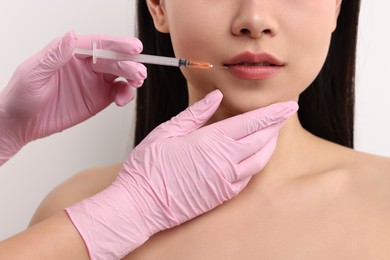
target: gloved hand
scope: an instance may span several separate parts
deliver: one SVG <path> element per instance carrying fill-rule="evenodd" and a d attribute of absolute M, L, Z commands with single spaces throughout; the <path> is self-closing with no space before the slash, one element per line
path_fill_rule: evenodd
<path fill-rule="evenodd" d="M 116 259 L 121 258 L 141 245 L 155 233 L 176 226 L 208 211 L 237 195 L 247 184 L 252 176 L 260 171 L 267 163 L 275 149 L 278 132 L 289 116 L 296 112 L 298 105 L 294 102 L 280 103 L 240 115 L 200 128 L 214 114 L 222 99 L 221 91 L 216 90 L 169 121 L 157 127 L 130 153 L 117 178 L 111 186 L 94 196 L 66 209 L 67 213 L 84 240 L 89 252 L 91 259 Z"/>
<path fill-rule="evenodd" d="M 111 50 L 127 54 L 136 54 L 142 51 L 142 44 L 138 39 L 103 35 L 76 36 L 73 32 L 69 32 L 63 37 L 52 42 L 44 49 L 20 65 L 6 87 L 0 94 L 0 165 L 6 161 L 27 143 L 33 140 L 47 136 L 75 125 L 93 116 L 105 108 L 114 101 L 119 105 L 124 105 L 134 98 L 133 87 L 141 87 L 146 76 L 146 68 L 142 64 L 129 61 L 116 61 L 99 59 L 96 64 L 92 64 L 92 59 L 85 56 L 73 57 L 74 48 L 92 49 L 92 44 L 96 43 L 98 48 Z M 119 76 L 125 78 L 127 82 L 114 80 Z"/>

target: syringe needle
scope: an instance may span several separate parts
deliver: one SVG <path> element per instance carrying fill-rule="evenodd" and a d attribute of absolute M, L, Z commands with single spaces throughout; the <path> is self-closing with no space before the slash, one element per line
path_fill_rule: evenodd
<path fill-rule="evenodd" d="M 208 62 L 198 61 L 187 59 L 168 57 L 159 56 L 144 54 L 139 54 L 131 55 L 119 53 L 109 50 L 97 49 L 95 44 L 93 44 L 93 50 L 75 48 L 74 53 L 79 54 L 83 55 L 92 56 L 94 64 L 99 59 L 124 60 L 134 61 L 142 63 L 159 65 L 181 67 L 207 69 L 214 68 L 214 66 Z"/>

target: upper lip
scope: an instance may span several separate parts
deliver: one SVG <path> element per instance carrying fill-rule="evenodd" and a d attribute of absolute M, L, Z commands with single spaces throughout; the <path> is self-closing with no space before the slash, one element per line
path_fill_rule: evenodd
<path fill-rule="evenodd" d="M 240 64 L 245 63 L 268 63 L 277 66 L 284 66 L 284 63 L 273 56 L 267 53 L 261 53 L 243 52 L 231 58 L 224 62 L 225 67 L 226 66 L 231 66 Z"/>

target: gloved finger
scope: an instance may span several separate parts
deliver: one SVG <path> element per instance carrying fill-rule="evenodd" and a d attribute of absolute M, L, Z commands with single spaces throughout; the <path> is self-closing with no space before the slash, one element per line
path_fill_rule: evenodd
<path fill-rule="evenodd" d="M 298 110 L 298 106 L 296 102 L 287 102 L 279 103 L 245 113 L 216 123 L 221 131 L 227 136 L 235 140 L 238 140 L 259 130 L 267 127 L 277 122 L 279 122 L 289 117 L 293 114 Z"/>
<path fill-rule="evenodd" d="M 218 90 L 214 90 L 208 94 L 205 98 L 197 102 L 180 113 L 174 117 L 170 120 L 162 124 L 152 131 L 149 138 L 156 139 L 164 139 L 172 137 L 182 136 L 191 132 L 197 129 L 206 123 L 215 112 L 219 106 L 220 102 L 221 102 L 223 97 L 222 93 Z"/>
<path fill-rule="evenodd" d="M 105 74 L 104 73 L 103 78 L 106 82 L 110 84 L 114 82 L 114 81 L 118 81 L 118 79 L 121 79 L 122 81 L 126 81 L 129 85 L 133 87 L 138 88 L 142 86 L 144 82 L 144 79 L 135 81 L 127 78 L 115 76 L 110 74 Z"/>
<path fill-rule="evenodd" d="M 144 82 L 144 80 L 134 81 L 132 81 L 128 79 L 127 80 L 131 86 L 136 87 L 134 88 L 138 88 L 142 86 Z"/>
<path fill-rule="evenodd" d="M 100 59 L 94 64 L 91 60 L 91 66 L 93 71 L 97 73 L 107 74 L 119 77 L 125 78 L 132 82 L 137 82 L 142 81 L 146 78 L 147 74 L 146 68 L 143 64 L 135 62 L 129 61 L 122 61 L 104 60 Z"/>
<path fill-rule="evenodd" d="M 176 116 L 171 119 L 165 126 L 169 128 L 170 131 L 183 135 L 189 133 L 205 124 L 216 111 L 222 99 L 223 95 L 219 90 L 215 90 L 210 93 L 203 99 L 197 102 Z"/>
<path fill-rule="evenodd" d="M 263 149 L 263 147 L 269 143 L 271 139 L 273 139 L 280 129 L 285 125 L 286 119 L 282 121 L 274 124 L 266 128 L 264 128 L 237 141 L 232 144 L 231 145 L 234 151 L 231 155 L 234 156 L 231 158 L 234 162 L 239 163 L 245 160 L 253 155 Z"/>
<path fill-rule="evenodd" d="M 237 177 L 234 181 L 233 179 L 232 182 L 239 191 L 244 188 L 240 182 L 241 180 L 245 180 L 249 178 L 263 170 L 266 165 L 269 161 L 276 147 L 277 141 L 277 134 L 275 134 L 273 138 L 259 151 L 238 164 Z"/>
<path fill-rule="evenodd" d="M 115 81 L 112 85 L 112 101 L 115 101 L 116 105 L 120 106 L 124 106 L 134 99 L 135 96 L 134 89 L 128 82 L 120 80 L 121 81 Z"/>
<path fill-rule="evenodd" d="M 233 196 L 239 194 L 247 185 L 251 179 L 251 177 L 247 177 L 249 178 L 242 179 L 232 183 L 231 186 L 231 188 L 234 194 L 233 195 Z"/>
<path fill-rule="evenodd" d="M 73 55 L 73 50 L 76 44 L 77 38 L 75 34 L 72 31 L 65 34 L 62 38 L 54 40 L 39 53 L 28 60 L 21 66 L 27 68 L 33 68 L 24 74 L 25 85 L 34 86 L 45 86 L 46 84 L 54 74 L 72 59 Z M 30 63 L 36 63 L 35 66 Z"/>
<path fill-rule="evenodd" d="M 137 54 L 141 52 L 143 48 L 142 42 L 139 39 L 131 37 L 116 36 L 100 34 L 94 35 L 79 35 L 76 47 L 79 48 L 92 50 L 95 43 L 97 48 L 100 49 L 109 50 L 125 54 Z"/>
<path fill-rule="evenodd" d="M 118 79 L 119 77 L 115 75 L 109 74 L 104 74 L 103 77 L 104 81 L 110 84 L 111 83 L 112 83 Z"/>

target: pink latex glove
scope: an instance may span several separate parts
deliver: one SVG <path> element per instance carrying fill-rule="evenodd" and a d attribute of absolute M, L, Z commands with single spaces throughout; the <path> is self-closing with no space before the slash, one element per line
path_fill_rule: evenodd
<path fill-rule="evenodd" d="M 115 101 L 119 105 L 125 105 L 134 98 L 133 87 L 141 87 L 146 76 L 146 69 L 142 64 L 133 62 L 105 60 L 99 59 L 96 64 L 92 64 L 92 59 L 85 56 L 73 57 L 74 48 L 92 49 L 92 45 L 96 42 L 98 48 L 106 49 L 128 54 L 136 54 L 142 51 L 142 44 L 138 39 L 105 35 L 90 35 L 76 36 L 73 32 L 69 32 L 63 37 L 52 42 L 44 49 L 30 58 L 19 66 L 5 89 L 0 94 L 0 165 L 11 157 L 26 144 L 31 141 L 40 138 L 45 137 L 75 125 L 93 116 Z M 126 78 L 127 82 L 114 80 L 119 76 Z"/>
<path fill-rule="evenodd" d="M 69 216 L 85 242 L 91 259 L 119 259 L 141 245 L 155 233 L 181 224 L 212 209 L 235 196 L 246 186 L 252 176 L 260 171 L 267 163 L 275 149 L 278 133 L 288 117 L 297 111 L 297 104 L 293 102 L 281 103 L 233 117 L 201 128 L 215 112 L 221 102 L 222 94 L 217 90 L 212 92 L 204 99 L 198 102 L 169 121 L 157 127 L 130 153 L 118 177 L 111 186 L 94 196 L 66 209 Z"/>

